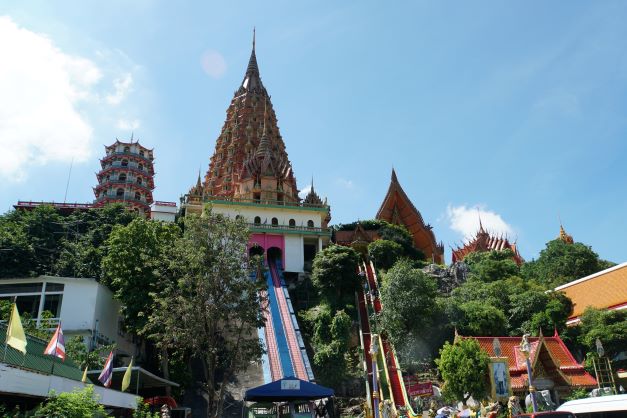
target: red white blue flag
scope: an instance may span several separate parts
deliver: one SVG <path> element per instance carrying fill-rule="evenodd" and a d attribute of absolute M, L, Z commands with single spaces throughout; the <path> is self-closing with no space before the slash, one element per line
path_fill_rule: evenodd
<path fill-rule="evenodd" d="M 105 387 L 109 387 L 111 385 L 112 379 L 113 370 L 112 365 L 113 355 L 113 351 L 111 351 L 105 363 L 102 371 L 98 378 L 98 379 Z"/>
<path fill-rule="evenodd" d="M 64 344 L 64 338 L 63 333 L 61 327 L 60 321 L 51 339 L 44 352 L 44 354 L 59 357 L 64 361 L 66 356 Z"/>

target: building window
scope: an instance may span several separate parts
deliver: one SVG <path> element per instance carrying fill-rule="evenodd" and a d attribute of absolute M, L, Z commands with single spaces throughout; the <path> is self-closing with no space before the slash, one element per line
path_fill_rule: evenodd
<path fill-rule="evenodd" d="M 294 219 L 290 219 L 289 222 L 289 227 L 291 228 L 295 228 L 295 221 Z"/>
<path fill-rule="evenodd" d="M 313 220 L 308 220 L 307 222 L 307 226 L 308 228 L 312 228 L 314 227 L 314 223 Z"/>
<path fill-rule="evenodd" d="M 284 197 L 283 193 L 278 193 L 277 196 L 277 203 L 281 205 L 282 205 L 284 201 Z"/>
<path fill-rule="evenodd" d="M 139 153 L 140 156 L 143 157 L 144 157 L 144 152 L 142 149 Z"/>
<path fill-rule="evenodd" d="M 253 193 L 253 198 L 256 203 L 259 203 L 261 199 L 261 193 L 260 193 L 256 192 L 258 193 Z"/>
<path fill-rule="evenodd" d="M 261 220 L 259 216 L 256 216 L 254 219 L 254 224 L 258 225 L 261 224 Z"/>
<path fill-rule="evenodd" d="M 275 217 L 273 217 L 271 221 L 273 227 L 279 226 L 278 225 L 278 219 Z"/>
<path fill-rule="evenodd" d="M 238 220 L 242 220 L 244 219 L 242 215 L 236 215 L 235 219 Z"/>
<path fill-rule="evenodd" d="M 136 192 L 135 195 L 135 200 L 141 200 L 141 194 L 138 192 Z"/>
<path fill-rule="evenodd" d="M 127 146 L 125 146 L 123 150 L 124 153 L 128 153 L 130 152 L 130 148 Z"/>
<path fill-rule="evenodd" d="M 138 165 L 138 169 L 141 171 L 145 170 L 144 169 L 144 167 L 142 163 L 139 163 Z"/>
<path fill-rule="evenodd" d="M 137 177 L 136 182 L 138 183 L 136 184 L 142 185 L 142 181 L 143 182 L 141 177 Z"/>
<path fill-rule="evenodd" d="M 118 180 L 121 182 L 125 182 L 127 179 L 127 177 L 125 173 L 123 173 L 118 176 Z"/>
<path fill-rule="evenodd" d="M 116 191 L 116 197 L 122 197 L 124 194 L 124 190 L 122 188 L 118 188 Z"/>
<path fill-rule="evenodd" d="M 121 163 L 121 164 L 123 167 L 127 167 L 128 165 L 128 160 L 124 159 L 123 159 Z"/>

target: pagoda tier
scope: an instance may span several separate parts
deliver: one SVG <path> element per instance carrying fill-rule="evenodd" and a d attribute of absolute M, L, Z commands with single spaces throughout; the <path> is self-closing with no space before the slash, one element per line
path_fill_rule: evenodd
<path fill-rule="evenodd" d="M 405 226 L 413 237 L 415 247 L 423 252 L 427 260 L 440 264 L 444 263 L 444 249 L 442 243 L 438 244 L 434 234 L 430 225 L 425 223 L 420 213 L 413 204 L 405 193 L 398 180 L 394 169 L 393 168 L 389 189 L 379 210 L 376 215 L 376 219 L 384 220 L 391 223 Z"/>
<path fill-rule="evenodd" d="M 210 160 L 209 168 L 204 178 L 201 194 L 197 183 L 189 193 L 190 198 L 199 200 L 234 199 L 248 200 L 260 202 L 299 203 L 296 181 L 279 129 L 277 120 L 270 97 L 262 83 L 256 59 L 254 38 L 253 47 L 245 75 L 226 112 L 226 120 L 216 141 L 214 152 Z"/>
<path fill-rule="evenodd" d="M 98 184 L 94 189 L 95 199 L 94 206 L 99 207 L 109 203 L 122 203 L 139 212 L 145 214 L 150 214 L 150 206 L 153 202 L 154 179 L 153 150 L 145 148 L 136 142 L 122 142 L 118 140 L 113 144 L 105 147 L 106 153 L 105 157 L 100 160 L 102 169 L 97 174 Z"/>
<path fill-rule="evenodd" d="M 480 228 L 473 239 L 472 239 L 462 247 L 452 250 L 452 263 L 461 262 L 468 254 L 477 252 L 498 251 L 502 251 L 508 249 L 514 252 L 513 259 L 519 267 L 524 261 L 524 260 L 518 251 L 516 243 L 510 243 L 507 237 L 496 237 L 485 231 L 480 220 Z"/>

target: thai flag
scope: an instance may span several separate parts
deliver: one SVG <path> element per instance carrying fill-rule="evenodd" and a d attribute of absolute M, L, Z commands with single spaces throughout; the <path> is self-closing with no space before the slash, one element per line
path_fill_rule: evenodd
<path fill-rule="evenodd" d="M 64 361 L 66 356 L 64 344 L 64 338 L 63 333 L 61 327 L 60 321 L 51 339 L 44 352 L 44 354 L 59 357 Z"/>
<path fill-rule="evenodd" d="M 113 370 L 112 365 L 113 355 L 113 351 L 111 351 L 105 363 L 102 371 L 98 378 L 98 379 L 105 387 L 109 387 L 111 385 L 112 379 Z"/>

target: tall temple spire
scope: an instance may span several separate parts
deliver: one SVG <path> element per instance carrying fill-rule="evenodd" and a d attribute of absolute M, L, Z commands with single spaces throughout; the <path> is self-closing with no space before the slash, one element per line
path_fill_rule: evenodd
<path fill-rule="evenodd" d="M 238 91 L 238 95 L 246 91 L 253 91 L 260 90 L 257 92 L 263 93 L 267 95 L 265 89 L 262 84 L 258 66 L 256 56 L 256 32 L 254 27 L 253 32 L 253 36 L 252 49 L 249 61 L 242 85 Z"/>

